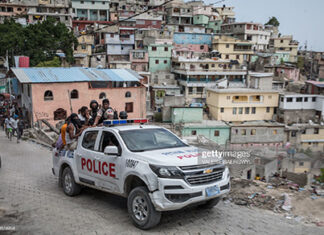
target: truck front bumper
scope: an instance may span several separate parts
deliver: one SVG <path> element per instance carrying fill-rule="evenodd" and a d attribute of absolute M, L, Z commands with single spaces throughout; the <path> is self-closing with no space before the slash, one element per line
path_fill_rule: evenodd
<path fill-rule="evenodd" d="M 208 184 L 194 186 L 189 184 L 182 179 L 171 179 L 159 178 L 159 190 L 150 193 L 151 200 L 155 207 L 159 211 L 167 211 L 180 209 L 189 205 L 205 201 L 222 196 L 230 191 L 230 177 L 225 175 L 221 180 Z M 216 186 L 218 188 L 218 192 L 212 196 L 208 195 L 206 190 Z"/>

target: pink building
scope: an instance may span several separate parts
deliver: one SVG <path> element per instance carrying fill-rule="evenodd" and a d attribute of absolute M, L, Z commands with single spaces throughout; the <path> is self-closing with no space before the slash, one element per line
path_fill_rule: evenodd
<path fill-rule="evenodd" d="M 146 91 L 145 87 L 141 85 L 139 75 L 133 71 L 122 69 L 96 69 L 74 68 L 16 68 L 11 70 L 18 80 L 19 93 L 21 97 L 20 104 L 29 114 L 29 121 L 32 123 L 40 119 L 45 119 L 54 124 L 59 121 L 64 119 L 73 112 L 76 113 L 83 105 L 89 107 L 90 100 L 97 100 L 100 105 L 103 98 L 109 98 L 111 107 L 115 108 L 118 112 L 126 110 L 128 114 L 128 118 L 146 118 L 146 107 L 145 103 L 146 97 Z"/>
<path fill-rule="evenodd" d="M 279 77 L 283 77 L 289 80 L 298 81 L 299 79 L 300 72 L 299 68 L 293 67 L 283 65 L 281 66 L 276 66 L 275 69 L 275 76 Z"/>
<path fill-rule="evenodd" d="M 207 53 L 209 52 L 209 48 L 208 44 L 175 44 L 174 47 L 176 49 L 180 49 L 185 48 L 189 50 L 190 51 L 201 53 Z"/>
<path fill-rule="evenodd" d="M 132 68 L 132 70 L 139 71 L 148 71 L 148 61 L 149 63 L 148 52 L 145 50 L 130 50 L 130 52 L 129 56 Z"/>

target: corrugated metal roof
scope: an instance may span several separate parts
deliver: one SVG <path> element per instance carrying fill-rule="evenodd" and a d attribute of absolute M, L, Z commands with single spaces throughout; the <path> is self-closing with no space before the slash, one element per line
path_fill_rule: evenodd
<path fill-rule="evenodd" d="M 133 81 L 139 81 L 142 77 L 135 72 L 130 70 L 122 69 L 103 69 L 87 68 L 74 67 L 70 68 L 13 68 L 12 70 L 15 75 L 20 82 L 21 83 L 46 83 L 69 82 L 78 82 L 101 81 L 116 81 L 120 82 Z"/>

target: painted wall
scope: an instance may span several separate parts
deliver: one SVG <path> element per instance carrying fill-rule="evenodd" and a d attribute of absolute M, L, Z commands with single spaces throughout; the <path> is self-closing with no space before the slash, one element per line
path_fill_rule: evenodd
<path fill-rule="evenodd" d="M 148 46 L 148 54 L 150 58 L 155 57 L 153 58 L 158 58 L 171 57 L 171 52 L 173 47 L 171 45 L 157 44 L 152 44 Z M 155 48 L 156 48 L 156 50 L 152 50 Z"/>
<path fill-rule="evenodd" d="M 192 123 L 196 122 L 200 123 L 203 119 L 203 109 L 201 108 L 172 108 L 171 117 L 172 123 Z"/>
<path fill-rule="evenodd" d="M 100 89 L 89 89 L 87 81 L 80 83 L 61 83 L 41 84 L 32 84 L 32 92 L 33 114 L 34 122 L 38 119 L 46 119 L 53 123 L 54 123 L 54 111 L 61 107 L 66 110 L 68 115 L 71 114 L 68 94 L 68 90 L 72 91 L 74 89 L 78 90 L 79 95 L 79 99 L 72 99 L 71 101 L 73 112 L 77 113 L 78 109 L 84 106 L 89 106 L 90 100 L 97 100 L 100 104 L 99 93 L 105 92 L 107 97 L 110 101 L 111 106 L 119 112 L 125 110 L 125 104 L 129 102 L 133 102 L 133 112 L 128 114 L 128 118 L 142 118 L 146 117 L 146 94 L 145 87 L 112 88 Z M 44 98 L 44 94 L 46 90 L 52 90 L 54 99 L 45 101 Z M 128 90 L 131 92 L 131 97 L 127 98 L 126 99 L 125 94 Z"/>
<path fill-rule="evenodd" d="M 170 57 L 159 57 L 155 58 L 150 57 L 149 60 L 149 71 L 152 73 L 159 71 L 170 71 L 171 69 L 171 61 Z"/>
<path fill-rule="evenodd" d="M 193 18 L 193 23 L 199 25 L 207 25 L 209 21 L 209 17 L 205 15 L 195 15 Z"/>
<path fill-rule="evenodd" d="M 206 44 L 210 46 L 211 46 L 211 40 L 212 42 L 211 34 L 207 34 L 185 33 L 176 33 L 178 32 L 174 33 L 174 43 L 177 44 Z"/>

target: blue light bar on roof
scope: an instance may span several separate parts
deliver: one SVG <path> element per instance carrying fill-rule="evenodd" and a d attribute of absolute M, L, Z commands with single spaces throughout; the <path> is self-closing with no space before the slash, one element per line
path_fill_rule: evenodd
<path fill-rule="evenodd" d="M 107 120 L 103 121 L 103 125 L 106 126 L 117 125 L 126 124 L 130 124 L 134 123 L 141 124 L 148 123 L 148 119 L 130 119 L 128 120 L 124 119 L 118 120 L 120 119 L 116 119 L 114 120 Z"/>

